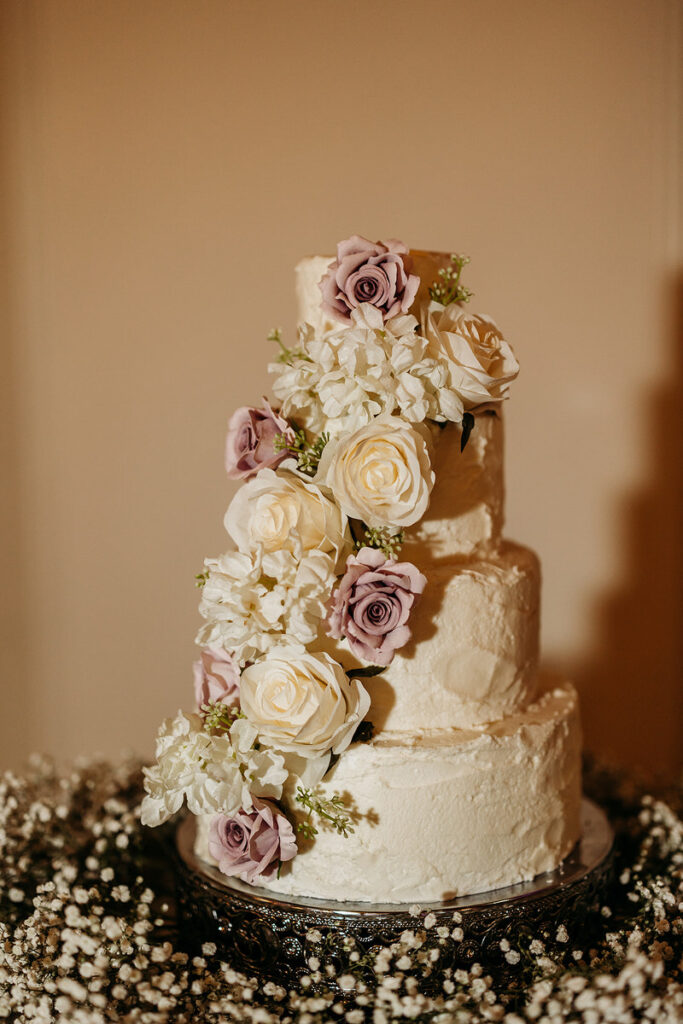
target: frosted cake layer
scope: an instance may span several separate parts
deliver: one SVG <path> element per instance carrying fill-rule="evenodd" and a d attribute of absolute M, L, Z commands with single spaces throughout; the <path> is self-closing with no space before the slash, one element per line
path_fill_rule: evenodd
<path fill-rule="evenodd" d="M 423 729 L 462 728 L 494 721 L 525 707 L 536 696 L 539 641 L 540 565 L 532 550 L 509 543 L 495 556 L 454 566 L 450 564 L 430 567 L 429 584 L 413 617 L 413 633 L 410 643 L 396 653 L 392 662 L 382 674 L 367 683 L 372 701 L 368 716 L 377 728 L 395 731 Z"/>
<path fill-rule="evenodd" d="M 494 549 L 500 544 L 504 515 L 503 446 L 503 416 L 499 413 L 478 413 L 474 418 L 475 424 L 464 451 L 460 451 L 462 431 L 459 425 L 432 426 L 433 448 L 432 459 L 436 480 L 427 511 L 420 521 L 406 533 L 401 556 L 425 566 L 451 558 L 462 557 Z"/>
<path fill-rule="evenodd" d="M 580 828 L 580 730 L 576 693 L 570 683 L 549 687 L 529 709 L 479 731 L 450 730 L 401 736 L 382 734 L 370 743 L 351 746 L 319 788 L 328 797 L 337 792 L 348 795 L 357 819 L 351 840 L 321 829 L 313 844 L 301 844 L 299 855 L 282 869 L 280 878 L 263 883 L 266 888 L 281 894 L 335 900 L 385 902 L 435 901 L 510 885 L 556 867 L 578 840 Z M 196 854 L 211 863 L 207 840 L 210 816 L 199 817 Z"/>

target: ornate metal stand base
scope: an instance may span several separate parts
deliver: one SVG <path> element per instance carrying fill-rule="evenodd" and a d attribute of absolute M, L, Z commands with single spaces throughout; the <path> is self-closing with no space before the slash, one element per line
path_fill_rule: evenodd
<path fill-rule="evenodd" d="M 195 818 L 185 818 L 176 829 L 177 880 L 179 907 L 184 924 L 204 941 L 213 941 L 224 950 L 235 968 L 269 977 L 283 985 L 295 985 L 302 974 L 310 973 L 309 957 L 332 961 L 338 975 L 347 972 L 358 974 L 358 957 L 396 942 L 403 931 L 420 929 L 426 913 L 434 914 L 437 923 L 426 931 L 423 949 L 438 946 L 440 966 L 465 967 L 475 962 L 494 969 L 503 959 L 499 942 L 522 926 L 538 937 L 554 935 L 560 922 L 579 923 L 593 909 L 609 871 L 613 834 L 604 812 L 586 798 L 582 805 L 582 840 L 556 870 L 517 885 L 439 903 L 422 905 L 419 918 L 410 912 L 408 905 L 327 902 L 311 899 L 279 898 L 270 892 L 228 878 L 193 855 Z M 454 913 L 459 912 L 464 938 L 460 941 L 451 937 Z M 449 939 L 438 936 L 439 925 L 448 926 Z M 322 940 L 311 941 L 310 931 L 320 932 Z"/>

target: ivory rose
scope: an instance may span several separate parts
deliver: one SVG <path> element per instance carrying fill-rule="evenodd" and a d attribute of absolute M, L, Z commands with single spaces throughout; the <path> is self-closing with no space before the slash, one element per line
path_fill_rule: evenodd
<path fill-rule="evenodd" d="M 408 310 L 416 295 L 420 279 L 411 273 L 412 263 L 406 245 L 394 239 L 375 243 L 357 235 L 338 243 L 337 258 L 331 265 L 320 283 L 323 309 L 334 317 L 345 322 L 350 322 L 352 310 L 362 303 L 370 303 L 381 311 L 384 320 Z"/>
<path fill-rule="evenodd" d="M 519 365 L 510 346 L 505 340 L 496 324 L 489 317 L 468 312 L 455 302 L 445 307 L 433 302 L 428 306 L 422 330 L 428 342 L 427 353 L 447 367 L 449 388 L 459 396 L 466 412 L 484 405 L 502 402 L 511 383 L 518 374 Z"/>
<path fill-rule="evenodd" d="M 316 758 L 329 752 L 340 753 L 348 746 L 357 727 L 369 709 L 370 697 L 360 682 L 349 679 L 341 666 L 325 653 L 311 653 L 302 648 L 283 645 L 244 670 L 241 679 L 241 707 L 249 722 L 255 726 L 262 741 L 279 751 L 292 752 L 306 758 Z"/>
<path fill-rule="evenodd" d="M 382 415 L 351 435 L 332 440 L 324 449 L 315 480 L 330 489 L 336 501 L 347 516 L 363 521 L 368 527 L 407 527 L 417 522 L 427 509 L 435 477 L 431 466 L 427 430 L 420 425 L 414 426 L 395 416 Z"/>
<path fill-rule="evenodd" d="M 232 816 L 220 814 L 215 816 L 211 821 L 208 845 L 210 854 L 217 862 L 219 870 L 227 876 L 237 876 L 249 883 L 255 882 L 259 877 L 270 878 L 276 873 L 279 864 L 293 859 L 297 852 L 297 846 L 292 824 L 271 802 L 253 798 L 251 810 L 242 809 Z"/>
<path fill-rule="evenodd" d="M 267 553 L 283 550 L 290 551 L 298 557 L 313 549 L 333 554 L 336 560 L 342 559 L 348 551 L 350 540 L 346 516 L 335 503 L 325 496 L 314 482 L 306 481 L 292 471 L 282 470 L 277 473 L 270 469 L 263 469 L 253 479 L 242 486 L 233 499 L 226 513 L 224 523 L 228 533 L 241 551 L 260 551 Z"/>

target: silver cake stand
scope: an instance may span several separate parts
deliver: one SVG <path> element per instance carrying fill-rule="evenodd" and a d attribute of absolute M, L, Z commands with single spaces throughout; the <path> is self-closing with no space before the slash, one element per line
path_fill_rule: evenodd
<path fill-rule="evenodd" d="M 520 934 L 542 938 L 553 938 L 560 923 L 569 921 L 575 929 L 599 904 L 601 892 L 609 876 L 614 833 L 602 809 L 586 798 L 582 803 L 582 837 L 574 849 L 555 871 L 536 876 L 533 880 L 487 892 L 420 906 L 419 916 L 412 905 L 338 902 L 280 896 L 227 877 L 194 855 L 195 819 L 189 816 L 179 823 L 175 837 L 175 849 L 178 907 L 184 927 L 200 941 L 214 941 L 236 969 L 259 974 L 286 986 L 296 985 L 303 974 L 311 974 L 310 957 L 333 965 L 337 976 L 348 973 L 358 976 L 374 952 L 397 941 L 404 931 L 423 929 L 423 950 L 439 948 L 438 967 L 464 968 L 476 962 L 489 969 L 505 968 L 501 939 L 519 941 Z M 455 913 L 464 937 L 452 937 Z M 426 914 L 434 914 L 435 924 L 426 930 L 423 923 Z M 448 926 L 448 938 L 438 934 L 440 925 Z"/>

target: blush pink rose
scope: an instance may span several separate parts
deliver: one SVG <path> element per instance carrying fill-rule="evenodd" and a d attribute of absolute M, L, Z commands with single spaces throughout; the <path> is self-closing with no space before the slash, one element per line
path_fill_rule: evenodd
<path fill-rule="evenodd" d="M 264 406 L 261 410 L 253 407 L 241 407 L 235 411 L 229 421 L 225 453 L 225 462 L 227 474 L 230 479 L 247 479 L 263 468 L 275 466 L 292 454 L 286 449 L 276 450 L 275 439 L 278 434 L 283 434 L 290 440 L 294 440 L 294 433 L 288 422 L 270 407 L 269 403 L 264 399 Z"/>
<path fill-rule="evenodd" d="M 253 798 L 253 807 L 251 811 L 240 810 L 234 816 L 216 815 L 211 821 L 208 845 L 210 854 L 216 861 L 221 872 L 228 876 L 237 876 L 250 884 L 260 877 L 269 878 L 276 874 L 279 864 L 292 860 L 298 851 L 293 828 L 287 818 L 269 801 Z"/>
<path fill-rule="evenodd" d="M 407 247 L 396 239 L 374 243 L 360 236 L 353 236 L 337 245 L 337 258 L 331 265 L 320 283 L 323 310 L 335 318 L 347 323 L 351 322 L 351 311 L 362 303 L 369 303 L 380 310 L 385 320 L 407 311 L 415 298 L 420 280 L 417 275 L 411 274 L 412 264 Z"/>
<path fill-rule="evenodd" d="M 238 662 L 225 650 L 215 647 L 207 647 L 202 650 L 199 659 L 193 664 L 194 676 L 194 686 L 196 705 L 200 711 L 205 704 L 218 702 L 233 704 L 239 702 L 239 686 L 240 672 Z"/>
<path fill-rule="evenodd" d="M 377 549 L 365 547 L 347 559 L 345 574 L 331 597 L 328 609 L 328 635 L 337 639 L 346 638 L 350 649 L 357 657 L 372 664 L 385 667 L 392 661 L 395 651 L 407 643 L 411 635 L 408 623 L 414 604 L 426 585 L 426 578 L 412 563 L 389 560 Z"/>

